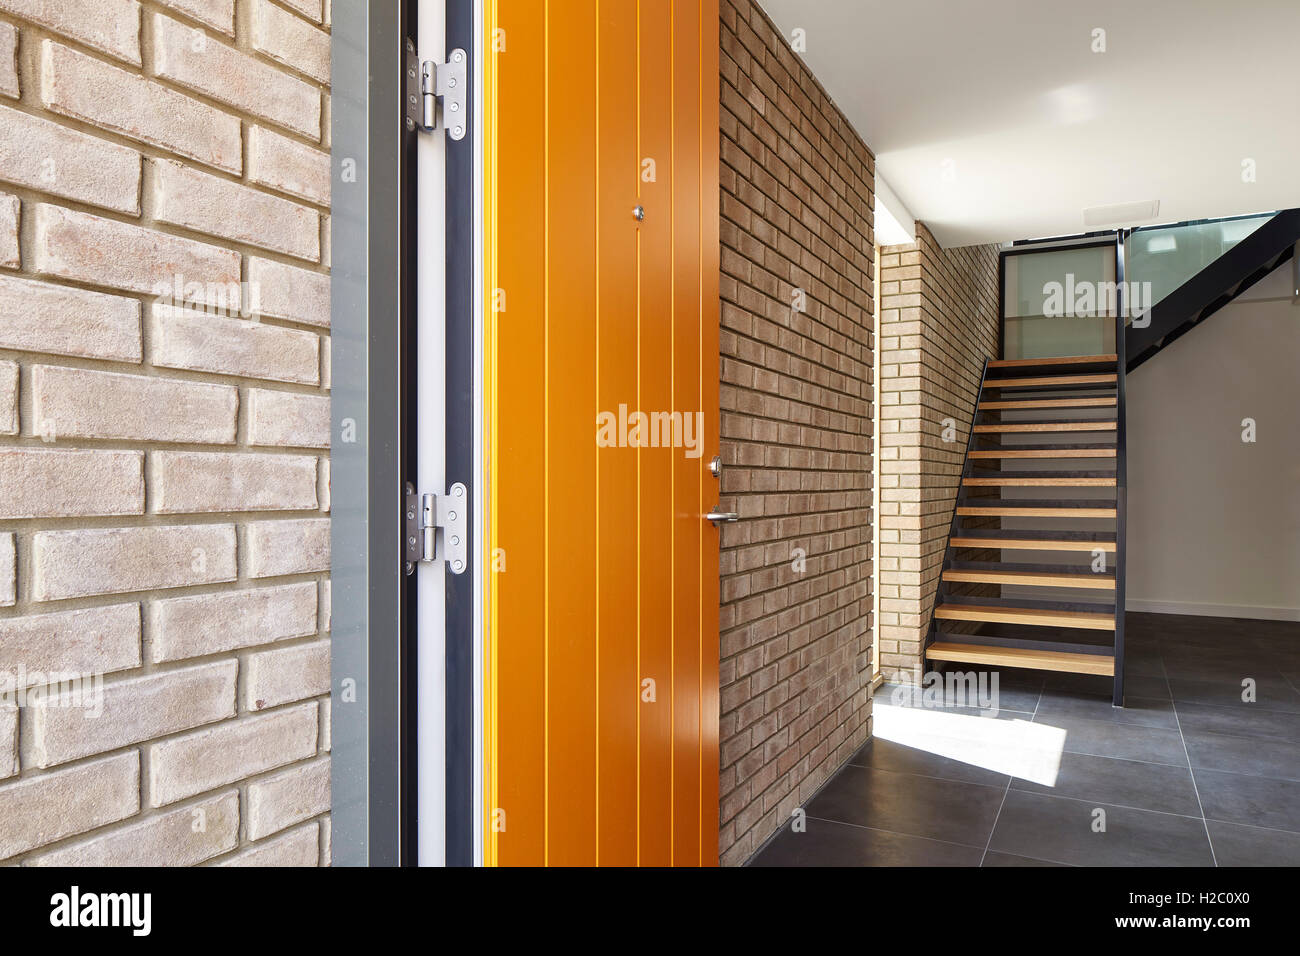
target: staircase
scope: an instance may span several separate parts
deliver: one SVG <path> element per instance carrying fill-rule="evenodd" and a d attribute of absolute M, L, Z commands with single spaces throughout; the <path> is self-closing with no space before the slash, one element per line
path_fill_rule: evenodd
<path fill-rule="evenodd" d="M 1122 700 L 1122 616 L 1117 559 L 1121 556 L 1123 497 L 1120 437 L 1124 396 L 1118 354 L 1058 358 L 987 361 L 983 374 L 925 652 L 927 661 L 1101 675 L 1114 678 L 1116 703 Z"/>
<path fill-rule="evenodd" d="M 1300 209 L 1279 211 L 1136 318 L 1117 335 L 1117 354 L 987 361 L 982 377 L 925 649 L 925 659 L 939 667 L 952 663 L 992 668 L 1011 667 L 1112 677 L 1114 705 L 1123 706 L 1125 478 L 1125 377 L 1280 265 L 1300 255 Z M 1116 276 L 1123 285 L 1126 232 L 1116 233 Z"/>

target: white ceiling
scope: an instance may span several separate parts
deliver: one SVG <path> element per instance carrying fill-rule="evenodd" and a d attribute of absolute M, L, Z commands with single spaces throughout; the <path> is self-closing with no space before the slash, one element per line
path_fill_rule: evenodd
<path fill-rule="evenodd" d="M 788 38 L 797 27 L 805 31 L 807 50 L 801 55 L 876 155 L 877 170 L 916 219 L 926 223 L 944 247 L 1083 232 L 1083 208 L 1159 199 L 1159 223 L 1300 206 L 1300 0 L 759 0 Z M 1105 29 L 1106 53 L 1092 53 L 1093 28 Z M 1256 182 L 1242 182 L 1242 160 L 1255 160 Z"/>

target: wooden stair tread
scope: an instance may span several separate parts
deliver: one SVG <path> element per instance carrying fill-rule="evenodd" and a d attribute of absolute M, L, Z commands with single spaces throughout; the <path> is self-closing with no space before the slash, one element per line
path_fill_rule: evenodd
<path fill-rule="evenodd" d="M 1115 590 L 1115 580 L 1113 576 L 1089 573 L 1035 572 L 984 569 L 950 569 L 943 572 L 943 580 L 958 583 L 980 583 L 1056 587 L 1073 587 L 1098 590 Z"/>
<path fill-rule="evenodd" d="M 985 507 L 961 506 L 957 508 L 957 515 L 969 517 L 983 516 L 1012 517 L 1043 517 L 1116 518 L 1116 509 L 1112 507 L 1085 508 L 1079 507 L 1047 507 L 990 505 Z"/>
<path fill-rule="evenodd" d="M 1117 398 L 1112 396 L 1108 397 L 1097 397 L 1056 399 L 1036 399 L 995 401 L 978 403 L 977 409 L 981 411 L 1051 408 L 1076 408 L 1110 406 L 1117 406 Z"/>
<path fill-rule="evenodd" d="M 1050 357 L 1044 358 L 1008 359 L 990 360 L 988 364 L 989 368 L 1007 368 L 1055 365 L 1088 364 L 1116 364 L 1118 360 L 1118 354 L 1105 354 L 1103 355 Z"/>
<path fill-rule="evenodd" d="M 986 388 L 1027 387 L 1034 386 L 1039 387 L 1046 386 L 1087 385 L 1111 383 L 1117 383 L 1117 373 L 1098 373 L 1094 374 L 1050 376 L 998 379 L 986 379 L 984 384 Z"/>
<path fill-rule="evenodd" d="M 937 642 L 926 647 L 926 659 L 1021 668 L 1109 676 L 1114 676 L 1114 657 L 1110 655 L 963 644 L 947 642 Z"/>
<path fill-rule="evenodd" d="M 1115 431 L 1117 427 L 1117 420 L 1087 421 L 1074 422 L 1055 421 L 1049 422 L 1018 422 L 974 425 L 974 430 L 976 434 L 989 433 L 1019 433 L 1062 432 L 1069 433 L 1091 431 Z"/>
<path fill-rule="evenodd" d="M 982 449 L 975 449 L 970 452 L 970 457 L 977 459 L 1043 459 L 1066 458 L 1117 458 L 1116 448 L 1095 448 L 1025 449 L 1005 448 L 996 450 Z"/>
<path fill-rule="evenodd" d="M 1096 477 L 1041 477 L 977 478 L 964 478 L 961 484 L 973 487 L 1114 487 L 1118 484 L 1116 478 Z"/>
<path fill-rule="evenodd" d="M 1056 627 L 1069 627 L 1096 630 L 1115 630 L 1114 616 L 1106 613 L 1055 610 L 999 606 L 940 604 L 934 611 L 934 618 L 944 620 L 1020 624 Z"/>
<path fill-rule="evenodd" d="M 1038 550 L 1091 552 L 1098 549 L 1112 553 L 1116 551 L 1115 541 L 1075 540 L 1067 539 L 1007 538 L 990 538 L 963 536 L 958 536 L 951 539 L 951 545 L 956 548 L 963 548 L 997 550 Z"/>

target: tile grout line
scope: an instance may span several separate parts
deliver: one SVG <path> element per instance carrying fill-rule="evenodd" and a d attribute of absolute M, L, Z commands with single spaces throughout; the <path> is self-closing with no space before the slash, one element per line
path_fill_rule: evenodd
<path fill-rule="evenodd" d="M 857 823 L 809 814 L 807 819 L 839 826 L 851 827 L 857 829 L 882 833 L 944 845 L 976 850 L 981 848 L 975 845 L 937 838 L 890 828 Z"/>
<path fill-rule="evenodd" d="M 1199 789 L 1190 757 L 1190 751 L 1186 743 L 1177 709 L 1176 703 L 1173 699 L 1172 686 L 1162 654 L 1161 659 L 1161 665 L 1165 681 L 1170 694 L 1171 707 L 1173 711 L 1180 739 L 1183 745 L 1188 768 L 1206 836 L 1212 859 L 1213 865 L 1218 868 L 1218 863 L 1202 802 L 1199 793 Z"/>
<path fill-rule="evenodd" d="M 904 837 L 949 846 L 979 850 L 979 846 L 908 833 L 903 831 L 809 815 L 808 819 L 826 823 L 837 826 L 841 826 Z M 1067 863 L 1059 860 L 1008 853 L 1007 856 L 1019 856 L 1023 858 L 1064 867 L 1078 868 L 1077 864 Z"/>
<path fill-rule="evenodd" d="M 847 764 L 852 767 L 878 773 L 913 776 L 923 779 L 959 784 L 970 787 L 979 787 L 992 790 L 996 789 L 996 785 L 954 777 L 942 776 L 910 770 L 895 769 L 867 764 Z M 987 771 L 1004 776 L 1014 776 L 996 771 Z M 894 741 L 887 741 L 901 747 L 907 747 Z M 942 759 L 958 760 L 956 758 L 946 758 Z M 889 738 L 879 738 L 885 740 Z"/>
<path fill-rule="evenodd" d="M 1014 775 L 1008 775 L 1008 779 L 1001 803 L 996 814 L 978 867 L 983 868 L 998 823 L 1014 780 Z M 1039 687 L 1038 695 L 1030 722 L 1032 723 L 1035 719 L 1046 689 L 1046 678 L 1044 678 Z"/>

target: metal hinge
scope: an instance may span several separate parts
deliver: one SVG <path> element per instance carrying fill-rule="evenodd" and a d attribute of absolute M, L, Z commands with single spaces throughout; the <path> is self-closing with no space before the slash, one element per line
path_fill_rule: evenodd
<path fill-rule="evenodd" d="M 404 557 L 406 574 L 413 574 L 416 563 L 436 560 L 436 533 L 440 527 L 443 532 L 443 557 L 450 571 L 455 574 L 463 573 L 467 566 L 466 514 L 468 506 L 467 487 L 461 483 L 454 483 L 446 495 L 418 494 L 411 483 L 405 485 L 404 530 Z"/>
<path fill-rule="evenodd" d="M 405 127 L 409 130 L 434 131 L 438 124 L 438 98 L 442 99 L 442 120 L 451 140 L 462 140 L 466 132 L 467 57 L 463 49 L 453 50 L 447 62 L 439 64 L 431 60 L 420 60 L 412 41 L 406 41 L 406 66 Z"/>

